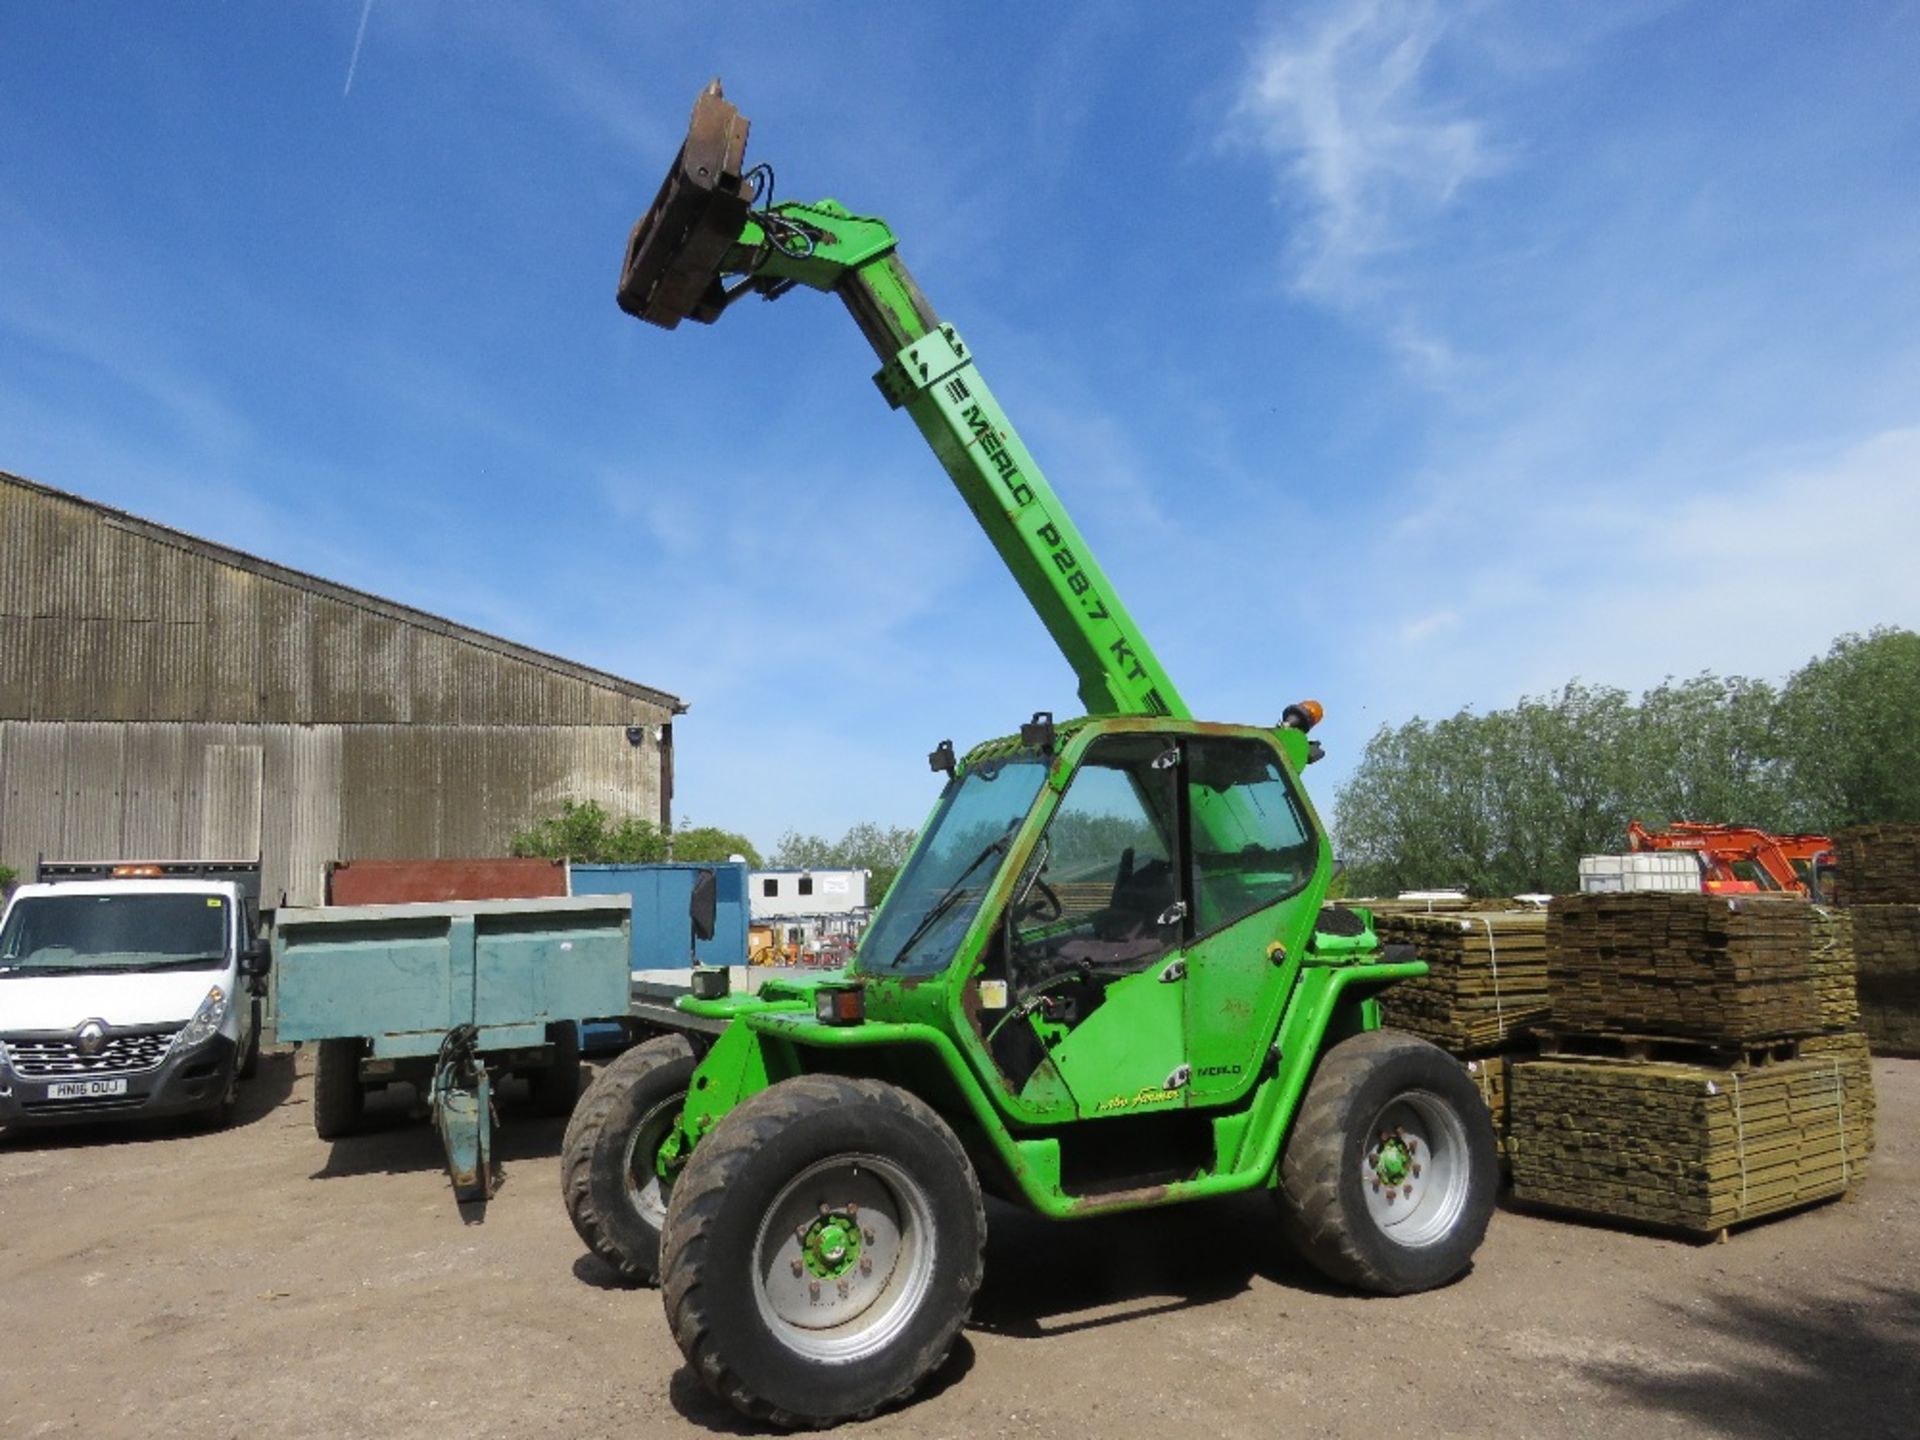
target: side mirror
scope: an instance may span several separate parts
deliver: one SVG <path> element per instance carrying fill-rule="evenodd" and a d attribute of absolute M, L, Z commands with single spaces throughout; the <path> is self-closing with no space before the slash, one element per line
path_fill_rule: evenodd
<path fill-rule="evenodd" d="M 238 963 L 238 971 L 241 976 L 249 978 L 260 978 L 267 975 L 271 967 L 271 945 L 266 939 L 256 938 L 242 945 Z"/>
<path fill-rule="evenodd" d="M 704 867 L 695 874 L 689 910 L 693 936 L 698 941 L 710 940 L 714 937 L 717 900 L 717 879 L 715 871 Z"/>

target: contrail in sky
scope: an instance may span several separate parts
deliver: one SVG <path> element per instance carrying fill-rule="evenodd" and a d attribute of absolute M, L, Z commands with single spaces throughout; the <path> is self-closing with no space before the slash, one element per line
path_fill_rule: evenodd
<path fill-rule="evenodd" d="M 343 90 L 343 98 L 350 93 L 355 71 L 374 0 L 365 0 L 352 52 Z"/>

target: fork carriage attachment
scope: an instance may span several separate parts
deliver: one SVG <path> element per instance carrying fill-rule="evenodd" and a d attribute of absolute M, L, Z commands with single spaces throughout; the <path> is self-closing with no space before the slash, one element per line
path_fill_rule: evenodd
<path fill-rule="evenodd" d="M 721 272 L 749 217 L 756 187 L 741 174 L 749 122 L 723 95 L 717 78 L 697 99 L 686 139 L 653 203 L 631 232 L 617 295 L 619 306 L 630 315 L 671 330 L 687 317 L 711 324 L 730 301 Z"/>

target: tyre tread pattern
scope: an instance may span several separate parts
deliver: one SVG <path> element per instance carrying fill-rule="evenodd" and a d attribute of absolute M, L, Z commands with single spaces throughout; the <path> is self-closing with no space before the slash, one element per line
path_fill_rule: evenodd
<path fill-rule="evenodd" d="M 973 1252 L 961 1278 L 960 1316 L 942 1345 L 900 1390 L 853 1415 L 813 1416 L 787 1410 L 753 1394 L 728 1365 L 712 1336 L 703 1302 L 701 1277 L 707 1265 L 711 1231 L 722 1196 L 748 1154 L 811 1112 L 860 1100 L 891 1107 L 917 1121 L 949 1151 L 955 1163 L 972 1181 L 969 1187 L 977 1234 L 985 1241 L 986 1222 L 983 1198 L 969 1158 L 951 1128 L 931 1108 L 910 1093 L 878 1080 L 809 1074 L 784 1081 L 742 1102 L 698 1147 L 675 1188 L 671 1210 L 674 1245 L 663 1253 L 662 1289 L 670 1326 L 681 1350 L 708 1388 L 750 1419 L 785 1429 L 820 1429 L 848 1421 L 861 1421 L 909 1399 L 923 1380 L 945 1364 L 954 1341 L 967 1321 L 984 1272 L 984 1244 Z"/>
<path fill-rule="evenodd" d="M 648 1285 L 657 1279 L 656 1271 L 628 1254 L 615 1243 L 593 1193 L 593 1163 L 597 1145 L 611 1113 L 640 1078 L 660 1066 L 694 1058 L 693 1046 L 683 1035 L 669 1033 L 624 1051 L 602 1069 L 573 1110 L 565 1131 L 561 1154 L 561 1185 L 565 1206 L 578 1235 L 594 1254 L 628 1280 Z"/>
<path fill-rule="evenodd" d="M 358 1073 L 359 1041 L 350 1039 L 326 1039 L 318 1042 L 313 1079 L 313 1118 L 318 1138 L 331 1141 L 353 1133 L 358 1127 L 364 1104 Z"/>
<path fill-rule="evenodd" d="M 1371 1223 L 1364 1214 L 1352 1214 L 1338 1193 L 1343 1169 L 1350 1161 L 1347 1126 L 1356 1093 L 1376 1067 L 1394 1054 L 1431 1049 L 1425 1042 L 1404 1033 L 1383 1029 L 1350 1037 L 1326 1053 L 1310 1083 L 1282 1157 L 1279 1194 L 1283 1230 L 1298 1252 L 1331 1280 L 1374 1294 L 1404 1294 L 1411 1288 L 1405 1280 L 1379 1267 L 1357 1240 L 1356 1227 Z"/>

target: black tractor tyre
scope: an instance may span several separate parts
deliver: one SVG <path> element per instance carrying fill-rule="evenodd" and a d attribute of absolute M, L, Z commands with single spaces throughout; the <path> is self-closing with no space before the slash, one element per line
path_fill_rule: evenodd
<path fill-rule="evenodd" d="M 1425 1041 L 1390 1029 L 1346 1038 L 1323 1056 L 1298 1113 L 1282 1159 L 1278 1195 L 1285 1233 L 1307 1261 L 1334 1281 L 1379 1294 L 1408 1294 L 1445 1284 L 1465 1272 L 1485 1233 L 1499 1184 L 1497 1143 L 1487 1106 L 1460 1062 Z"/>
<path fill-rule="evenodd" d="M 314 1072 L 313 1118 L 316 1135 L 323 1140 L 333 1140 L 351 1134 L 358 1128 L 364 1109 L 364 1090 L 358 1074 L 361 1040 L 349 1038 L 318 1041 Z"/>
<path fill-rule="evenodd" d="M 539 1113 L 547 1116 L 564 1117 L 571 1115 L 579 1098 L 584 1071 L 580 1047 L 578 1026 L 570 1021 L 547 1026 L 547 1042 L 552 1051 L 552 1061 L 547 1065 L 527 1072 L 531 1099 Z"/>
<path fill-rule="evenodd" d="M 911 1094 L 877 1080 L 817 1075 L 788 1079 L 740 1103 L 700 1142 L 673 1190 L 662 1260 L 662 1290 L 671 1329 L 690 1366 L 709 1390 L 755 1421 L 787 1428 L 819 1427 L 868 1416 L 907 1397 L 944 1361 L 969 1314 L 982 1274 L 986 1222 L 978 1179 L 956 1135 L 936 1113 Z"/>
<path fill-rule="evenodd" d="M 631 1281 L 653 1284 L 659 1273 L 661 1232 L 666 1216 L 666 1190 L 652 1170 L 654 1155 L 682 1110 L 696 1062 L 691 1043 L 682 1035 L 669 1033 L 628 1050 L 604 1067 L 574 1110 L 561 1147 L 561 1181 L 564 1204 L 577 1233 L 591 1251 Z"/>
<path fill-rule="evenodd" d="M 247 1045 L 238 1068 L 239 1077 L 244 1080 L 255 1078 L 258 1069 L 261 1046 L 262 1001 L 253 997 L 250 1001 L 251 1015 L 251 1028 Z"/>

